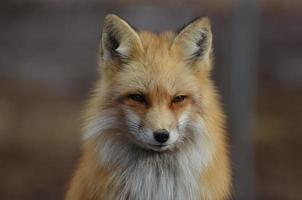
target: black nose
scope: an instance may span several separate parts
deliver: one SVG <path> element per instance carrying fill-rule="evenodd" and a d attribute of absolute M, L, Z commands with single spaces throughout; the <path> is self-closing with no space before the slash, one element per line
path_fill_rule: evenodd
<path fill-rule="evenodd" d="M 168 131 L 164 129 L 161 129 L 154 132 L 154 138 L 157 142 L 161 143 L 165 143 L 169 138 L 169 133 Z"/>

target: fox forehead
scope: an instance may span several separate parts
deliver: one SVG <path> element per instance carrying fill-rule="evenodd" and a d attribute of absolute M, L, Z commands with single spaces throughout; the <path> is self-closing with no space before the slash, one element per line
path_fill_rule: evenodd
<path fill-rule="evenodd" d="M 115 85 L 119 87 L 123 91 L 127 92 L 130 90 L 148 93 L 152 91 L 165 91 L 170 95 L 174 95 L 185 91 L 189 93 L 193 91 L 197 84 L 196 77 L 191 73 L 190 68 L 185 62 L 181 56 L 179 56 L 177 51 L 171 51 L 170 47 L 175 35 L 171 32 L 165 32 L 158 35 L 153 33 L 144 31 L 139 33 L 144 49 L 144 53 L 136 56 L 118 73 L 116 75 L 114 79 Z"/>
<path fill-rule="evenodd" d="M 179 67 L 174 67 L 167 65 L 162 64 L 160 65 L 153 64 L 144 67 L 142 63 L 133 63 L 129 67 L 130 69 L 122 71 L 115 76 L 114 84 L 114 88 L 119 90 L 115 92 L 122 93 L 134 93 L 139 92 L 147 94 L 147 93 L 152 94 L 151 93 L 155 94 L 159 97 L 163 95 L 174 96 L 174 95 L 187 94 L 197 93 L 198 87 L 198 82 L 196 78 L 187 70 L 179 69 Z"/>
<path fill-rule="evenodd" d="M 143 56 L 145 60 L 153 62 L 154 62 L 158 61 L 153 59 L 159 58 L 169 60 L 172 58 L 176 59 L 178 57 L 174 57 L 174 56 L 171 52 L 171 45 L 175 36 L 176 35 L 172 32 L 163 32 L 159 34 L 156 34 L 151 32 L 145 31 L 139 32 L 139 34 L 141 40 L 143 48 L 144 48 L 144 56 Z"/>

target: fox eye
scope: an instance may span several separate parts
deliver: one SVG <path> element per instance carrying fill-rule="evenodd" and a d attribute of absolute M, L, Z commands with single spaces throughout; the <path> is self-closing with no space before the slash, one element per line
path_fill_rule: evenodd
<path fill-rule="evenodd" d="M 188 96 L 183 95 L 179 95 L 175 97 L 174 97 L 172 101 L 172 103 L 180 103 L 184 101 L 187 97 Z"/>
<path fill-rule="evenodd" d="M 127 97 L 134 101 L 142 103 L 146 103 L 146 99 L 145 99 L 144 95 L 140 94 L 131 94 Z"/>

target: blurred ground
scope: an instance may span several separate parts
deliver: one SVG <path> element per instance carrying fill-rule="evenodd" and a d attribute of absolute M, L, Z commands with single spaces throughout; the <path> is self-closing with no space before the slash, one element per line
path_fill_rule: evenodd
<path fill-rule="evenodd" d="M 228 84 L 223 73 L 228 72 L 225 55 L 229 48 L 228 44 L 230 5 L 227 1 L 206 1 L 202 4 L 193 0 L 168 6 L 160 1 L 156 3 L 138 3 L 134 1 L 117 2 L 104 1 L 100 4 L 96 1 L 66 1 L 62 2 L 53 0 L 44 1 L 40 0 L 25 1 L 13 0 L 3 2 L 0 7 L 0 178 L 0 200 L 30 200 L 41 199 L 45 200 L 62 199 L 64 193 L 80 152 L 80 113 L 90 87 L 97 76 L 96 67 L 96 55 L 101 26 L 104 15 L 109 12 L 119 13 L 138 27 L 149 27 L 153 30 L 175 29 L 181 24 L 198 15 L 210 15 L 213 25 L 216 58 L 215 65 L 215 76 L 224 96 L 228 96 L 223 87 Z M 300 155 L 302 151 L 302 36 L 302 28 L 300 24 L 302 17 L 302 6 L 300 1 L 260 1 L 262 9 L 259 38 L 259 57 L 256 104 L 254 105 L 256 116 L 256 126 L 254 132 L 256 189 L 257 199 L 270 200 L 302 200 L 302 159 Z"/>
<path fill-rule="evenodd" d="M 57 96 L 38 86 L 30 87 L 25 87 L 21 84 L 1 81 L 0 86 L 0 161 L 0 199 L 6 200 L 10 200 L 61 199 L 67 184 L 68 179 L 73 171 L 75 163 L 79 153 L 79 124 L 80 104 L 78 98 Z"/>
<path fill-rule="evenodd" d="M 297 200 L 302 198 L 302 192 L 301 188 L 302 182 L 302 161 L 301 157 L 302 147 L 302 133 L 301 135 L 302 125 L 301 121 L 302 117 L 302 108 L 301 104 L 302 100 L 302 90 L 287 90 L 281 86 L 277 88 L 272 87 L 268 84 L 264 84 L 262 88 L 259 89 L 259 95 L 257 100 L 258 104 L 257 125 L 255 133 L 255 152 L 256 187 L 260 199 L 289 200 L 287 199 Z"/>

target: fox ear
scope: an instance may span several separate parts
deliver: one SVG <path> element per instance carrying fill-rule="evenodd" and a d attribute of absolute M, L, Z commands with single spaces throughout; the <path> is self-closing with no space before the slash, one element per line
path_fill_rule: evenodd
<path fill-rule="evenodd" d="M 134 51 L 142 50 L 142 45 L 139 37 L 135 30 L 126 22 L 118 16 L 109 13 L 106 17 L 104 22 L 101 41 L 100 48 L 101 56 L 104 61 L 116 61 L 125 62 L 136 52 Z"/>
<path fill-rule="evenodd" d="M 180 30 L 178 34 L 175 38 L 172 45 L 172 48 L 176 48 L 176 46 L 181 49 L 186 60 L 192 61 L 205 60 L 209 60 L 210 58 L 211 51 L 212 47 L 212 38 L 211 27 L 209 19 L 206 17 L 202 17 L 204 18 L 198 18 L 194 20 L 187 25 L 186 25 Z"/>

